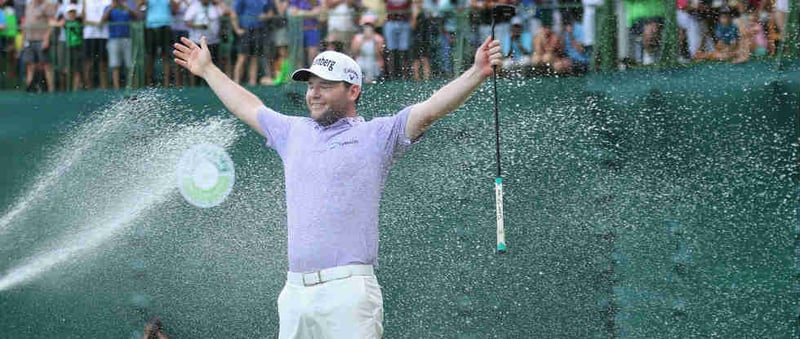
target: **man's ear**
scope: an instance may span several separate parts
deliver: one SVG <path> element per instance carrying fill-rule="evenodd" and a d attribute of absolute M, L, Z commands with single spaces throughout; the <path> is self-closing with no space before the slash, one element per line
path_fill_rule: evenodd
<path fill-rule="evenodd" d="M 361 86 L 357 85 L 353 85 L 349 87 L 348 92 L 349 97 L 354 101 L 360 96 L 361 92 Z"/>

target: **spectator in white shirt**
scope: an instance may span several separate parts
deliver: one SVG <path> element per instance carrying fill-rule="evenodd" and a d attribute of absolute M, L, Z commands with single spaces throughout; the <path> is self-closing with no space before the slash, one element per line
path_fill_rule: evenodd
<path fill-rule="evenodd" d="M 108 26 L 102 23 L 102 19 L 105 9 L 112 4 L 111 0 L 83 0 L 83 12 L 84 26 L 83 30 L 84 62 L 84 84 L 86 89 L 91 89 L 94 84 L 94 71 L 99 67 L 99 84 L 102 89 L 108 89 L 108 60 L 107 43 L 109 36 Z"/>
<path fill-rule="evenodd" d="M 206 40 L 213 62 L 219 63 L 220 23 L 220 19 L 222 15 L 221 9 L 210 0 L 199 0 L 193 2 L 187 9 L 184 17 L 184 21 L 189 30 L 189 39 L 199 44 L 202 37 L 205 36 Z M 195 77 L 190 77 L 190 85 L 194 85 L 195 81 Z"/>

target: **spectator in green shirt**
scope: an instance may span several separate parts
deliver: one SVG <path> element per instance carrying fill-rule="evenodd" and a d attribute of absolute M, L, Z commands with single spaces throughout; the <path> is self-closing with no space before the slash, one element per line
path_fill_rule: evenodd
<path fill-rule="evenodd" d="M 79 9 L 79 5 L 71 3 L 65 6 L 64 17 L 58 22 L 58 26 L 62 27 L 65 35 L 64 44 L 66 48 L 66 53 L 64 53 L 66 70 L 64 70 L 64 74 L 70 73 L 72 76 L 72 90 L 79 90 L 81 83 L 82 65 L 83 25 L 78 13 Z"/>
<path fill-rule="evenodd" d="M 655 63 L 660 57 L 659 49 L 661 40 L 661 33 L 666 12 L 664 4 L 664 0 L 624 0 L 624 4 L 626 15 L 626 23 L 634 42 L 633 50 L 634 54 L 633 56 L 636 61 L 645 65 Z"/>
<path fill-rule="evenodd" d="M 0 28 L 0 56 L 5 54 L 6 65 L 0 65 L 0 68 L 8 69 L 7 77 L 16 77 L 15 72 L 16 67 L 15 38 L 19 34 L 17 16 L 16 16 L 12 0 L 0 0 L 0 15 L 4 23 L 4 27 Z"/>

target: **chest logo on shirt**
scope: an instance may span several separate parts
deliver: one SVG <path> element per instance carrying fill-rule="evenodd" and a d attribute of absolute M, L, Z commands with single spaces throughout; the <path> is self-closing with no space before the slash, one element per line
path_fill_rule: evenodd
<path fill-rule="evenodd" d="M 347 140 L 343 140 L 341 141 L 337 140 L 331 141 L 328 145 L 328 149 L 331 150 L 350 145 L 353 145 L 358 144 L 359 141 L 356 139 L 349 139 Z"/>

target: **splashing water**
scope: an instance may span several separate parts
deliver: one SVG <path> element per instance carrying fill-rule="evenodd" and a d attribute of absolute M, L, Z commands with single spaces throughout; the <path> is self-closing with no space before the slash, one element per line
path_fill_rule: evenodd
<path fill-rule="evenodd" d="M 73 133 L 65 138 L 59 147 L 60 152 L 56 152 L 50 157 L 49 164 L 50 169 L 46 170 L 35 180 L 35 184 L 16 201 L 6 214 L 0 217 L 0 235 L 8 231 L 13 221 L 37 201 L 45 197 L 47 190 L 56 183 L 61 175 L 72 167 L 74 163 L 81 160 L 85 152 L 115 133 L 125 122 L 131 118 L 131 110 L 135 109 L 137 113 L 150 111 L 155 109 L 158 103 L 154 99 L 140 102 L 136 107 L 127 105 L 123 102 L 117 102 L 98 113 L 97 118 L 81 126 Z"/>
<path fill-rule="evenodd" d="M 783 87 L 751 80 L 746 95 L 728 74 L 700 82 L 654 78 L 654 90 L 639 90 L 640 80 L 599 78 L 597 87 L 578 79 L 513 81 L 501 83 L 499 99 L 507 234 L 511 250 L 504 256 L 494 255 L 494 134 L 490 85 L 484 86 L 466 105 L 439 122 L 392 169 L 381 204 L 380 280 L 385 293 L 386 336 L 405 338 L 453 337 L 476 338 L 559 337 L 779 337 L 797 333 L 794 323 L 797 308 L 794 247 L 797 203 L 796 166 L 796 86 L 783 102 Z M 140 99 L 136 106 L 122 103 L 121 122 L 99 134 L 71 132 L 62 144 L 90 144 L 67 167 L 52 159 L 69 158 L 68 148 L 59 147 L 40 172 L 59 174 L 11 219 L 0 241 L 1 304 L 9 311 L 0 328 L 19 337 L 85 336 L 84 327 L 96 332 L 91 337 L 122 337 L 120 319 L 130 320 L 131 328 L 141 329 L 140 314 L 153 312 L 165 317 L 176 337 L 266 337 L 274 335 L 279 320 L 273 306 L 284 281 L 286 262 L 286 215 L 280 159 L 251 134 L 230 150 L 237 167 L 237 187 L 221 208 L 202 210 L 188 206 L 172 188 L 172 178 L 159 175 L 191 137 L 202 134 L 233 141 L 227 120 L 208 119 L 191 125 L 175 119 L 182 106 L 163 98 Z M 441 84 L 386 84 L 363 98 L 363 114 L 384 115 L 429 94 Z M 270 91 L 263 98 L 270 104 L 303 107 L 291 96 Z M 182 90 L 181 95 L 208 96 L 208 90 Z M 782 94 L 773 101 L 761 100 L 772 92 Z M 84 302 L 92 311 L 73 312 Z M 53 325 L 51 314 L 68 319 Z M 191 101 L 194 107 L 204 107 L 205 99 Z M 27 184 L 34 188 L 45 174 Z M 29 196 L 33 188 L 13 197 Z"/>
<path fill-rule="evenodd" d="M 8 233 L 18 217 L 28 212 L 39 223 L 47 225 L 47 233 L 62 233 L 50 245 L 28 256 L 0 276 L 0 292 L 30 281 L 58 266 L 85 259 L 137 219 L 156 207 L 174 192 L 174 167 L 183 151 L 194 144 L 213 143 L 229 149 L 238 136 L 233 119 L 210 118 L 203 121 L 178 125 L 165 117 L 179 109 L 176 104 L 153 92 L 146 92 L 133 101 L 121 101 L 102 111 L 91 121 L 78 129 L 57 148 L 52 157 L 51 168 L 37 178 L 30 191 L 26 192 L 0 221 L 0 231 Z M 24 249 L 25 241 L 15 243 L 15 247 Z"/>

